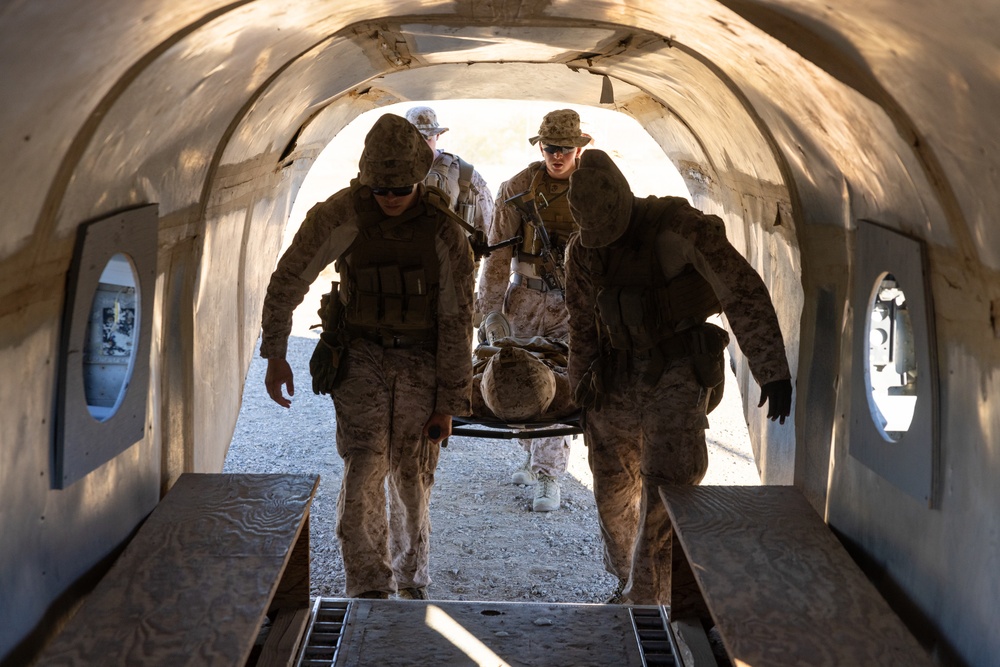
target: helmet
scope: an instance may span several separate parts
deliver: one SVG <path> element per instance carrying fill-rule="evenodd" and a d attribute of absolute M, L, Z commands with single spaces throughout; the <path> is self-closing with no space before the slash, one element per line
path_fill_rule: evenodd
<path fill-rule="evenodd" d="M 526 350 L 518 347 L 505 346 L 489 360 L 482 374 L 480 390 L 487 407 L 500 419 L 510 422 L 523 422 L 539 418 L 553 401 L 556 391 L 556 380 L 551 368 Z"/>
<path fill-rule="evenodd" d="M 359 182 L 363 185 L 385 187 L 402 187 L 422 182 L 430 169 L 434 159 L 434 153 L 418 130 L 403 117 L 392 114 L 385 114 L 378 119 L 366 136 L 359 164 Z"/>

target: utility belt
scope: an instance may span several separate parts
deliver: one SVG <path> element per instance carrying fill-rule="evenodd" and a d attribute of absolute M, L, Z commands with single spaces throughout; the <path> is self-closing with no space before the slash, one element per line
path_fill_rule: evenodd
<path fill-rule="evenodd" d="M 616 374 L 612 369 L 632 369 L 637 362 L 645 364 L 642 380 L 650 386 L 656 383 L 667 365 L 678 359 L 691 356 L 691 345 L 689 337 L 684 331 L 660 340 L 651 347 L 642 350 L 632 349 L 624 350 L 610 349 L 605 352 L 605 372 L 611 371 L 606 381 L 607 386 L 612 386 L 616 383 L 611 378 Z"/>
<path fill-rule="evenodd" d="M 662 339 L 650 348 L 642 350 L 606 350 L 603 359 L 604 371 L 607 375 L 605 386 L 611 388 L 613 384 L 612 377 L 617 369 L 631 368 L 634 362 L 647 362 L 642 378 L 645 383 L 651 385 L 657 382 L 666 366 L 673 361 L 690 357 L 697 380 L 704 388 L 713 388 L 724 382 L 724 351 L 729 341 L 729 335 L 725 330 L 708 323 L 702 323 Z"/>
<path fill-rule="evenodd" d="M 510 284 L 516 286 L 521 286 L 530 289 L 542 292 L 546 292 L 550 290 L 548 284 L 541 278 L 537 278 L 526 276 L 520 273 L 515 272 L 510 275 Z"/>
<path fill-rule="evenodd" d="M 360 338 L 367 340 L 387 349 L 412 349 L 416 348 L 433 349 L 436 342 L 436 331 L 417 331 L 406 334 L 402 334 L 385 331 L 378 331 L 349 327 L 348 334 L 351 338 Z"/>
<path fill-rule="evenodd" d="M 658 357 L 666 361 L 671 361 L 691 355 L 691 344 L 687 332 L 681 332 L 661 340 L 652 347 L 645 350 L 630 350 L 614 351 L 637 361 L 644 361 Z"/>
<path fill-rule="evenodd" d="M 511 283 L 515 285 L 523 285 L 535 290 L 544 292 L 564 289 L 564 277 L 558 277 L 561 272 L 561 267 L 555 263 L 556 257 L 561 255 L 562 251 L 554 248 L 553 253 L 546 255 L 537 255 L 518 251 L 511 262 Z"/>

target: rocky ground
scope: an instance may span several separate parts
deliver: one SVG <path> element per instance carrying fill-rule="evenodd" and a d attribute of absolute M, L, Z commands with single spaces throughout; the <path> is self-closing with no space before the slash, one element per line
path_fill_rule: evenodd
<path fill-rule="evenodd" d="M 431 506 L 432 524 L 431 597 L 438 599 L 577 603 L 604 601 L 612 592 L 617 581 L 604 571 L 591 479 L 582 438 L 574 438 L 569 471 L 562 481 L 563 508 L 553 513 L 531 512 L 532 488 L 511 484 L 509 475 L 524 459 L 519 446 L 514 441 L 461 437 L 453 437 L 441 454 Z M 335 422 L 331 399 L 311 394 L 307 363 L 316 341 L 302 334 L 290 339 L 288 357 L 299 385 L 290 410 L 284 410 L 271 401 L 264 390 L 265 361 L 255 356 L 248 374 L 242 408 L 225 466 L 225 472 L 274 472 L 319 473 L 322 481 L 311 512 L 312 595 L 342 598 L 344 590 L 343 568 L 335 532 L 335 507 L 343 467 L 334 445 Z M 710 415 L 711 429 L 707 432 L 710 462 L 706 484 L 759 484 L 733 378 L 730 374 L 724 403 Z"/>

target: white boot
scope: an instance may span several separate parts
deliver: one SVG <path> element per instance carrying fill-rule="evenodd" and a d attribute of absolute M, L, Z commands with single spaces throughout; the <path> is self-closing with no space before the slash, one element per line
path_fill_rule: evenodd
<path fill-rule="evenodd" d="M 545 512 L 558 510 L 561 503 L 561 494 L 559 484 L 556 478 L 545 474 L 539 474 L 537 477 L 537 485 L 535 489 L 535 494 L 533 502 L 532 510 L 536 512 Z"/>
<path fill-rule="evenodd" d="M 525 461 L 512 475 L 512 482 L 515 484 L 531 486 L 536 484 L 536 476 L 531 467 L 531 454 L 529 452 Z"/>
<path fill-rule="evenodd" d="M 481 341 L 490 345 L 494 345 L 497 340 L 510 336 L 512 331 L 509 321 L 500 311 L 491 311 L 485 317 L 480 327 L 481 337 Z"/>

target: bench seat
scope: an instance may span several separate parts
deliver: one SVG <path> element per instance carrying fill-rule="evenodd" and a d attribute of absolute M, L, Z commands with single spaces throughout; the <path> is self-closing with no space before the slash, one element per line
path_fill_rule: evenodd
<path fill-rule="evenodd" d="M 659 491 L 673 525 L 671 620 L 711 617 L 733 663 L 764 667 L 772 665 L 930 665 L 932 660 L 797 488 L 785 486 L 661 486 Z"/>
<path fill-rule="evenodd" d="M 309 617 L 309 548 L 308 511 L 319 482 L 318 475 L 183 474 L 150 514 L 119 557 L 62 630 L 43 651 L 38 665 L 124 665 L 161 666 L 203 665 L 245 667 L 267 614 L 275 611 L 274 641 L 293 651 Z M 277 664 L 288 664 L 292 657 L 287 655 Z"/>

